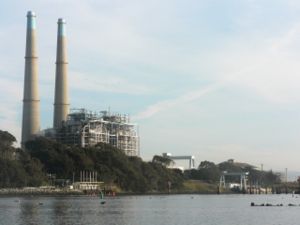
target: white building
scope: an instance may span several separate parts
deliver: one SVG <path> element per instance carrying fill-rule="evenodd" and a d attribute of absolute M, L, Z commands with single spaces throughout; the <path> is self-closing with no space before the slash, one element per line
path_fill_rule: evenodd
<path fill-rule="evenodd" d="M 62 128 L 56 131 L 56 135 L 55 136 L 58 141 L 66 144 L 77 145 L 82 147 L 86 147 L 93 146 L 99 143 L 106 143 L 118 148 L 124 151 L 126 155 L 133 156 L 139 156 L 139 142 L 138 125 L 131 123 L 129 117 L 126 115 L 117 114 L 113 114 L 107 111 L 103 111 L 99 113 L 91 112 L 84 109 L 73 109 L 68 116 L 67 121 L 63 122 Z"/>

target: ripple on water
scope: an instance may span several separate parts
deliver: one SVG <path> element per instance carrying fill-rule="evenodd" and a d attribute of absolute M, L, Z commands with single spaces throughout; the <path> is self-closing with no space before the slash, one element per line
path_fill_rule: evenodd
<path fill-rule="evenodd" d="M 300 220 L 300 206 L 288 207 L 289 203 L 300 205 L 300 198 L 294 198 L 290 195 L 185 195 L 167 195 L 165 196 L 129 196 L 114 198 L 106 198 L 106 204 L 100 204 L 100 199 L 93 197 L 42 197 L 22 198 L 4 197 L 0 198 L 0 224 L 7 225 L 57 225 L 75 225 L 79 224 L 90 225 L 164 225 L 170 224 L 175 225 L 181 225 L 185 224 L 194 225 L 242 225 L 279 225 L 277 224 L 292 225 L 297 224 Z M 250 207 L 251 202 L 259 203 L 283 204 L 283 207 Z"/>

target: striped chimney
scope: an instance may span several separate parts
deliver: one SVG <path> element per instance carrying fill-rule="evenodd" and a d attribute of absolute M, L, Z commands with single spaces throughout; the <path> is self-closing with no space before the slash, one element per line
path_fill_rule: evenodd
<path fill-rule="evenodd" d="M 69 110 L 68 88 L 67 77 L 67 68 L 68 64 L 67 60 L 66 37 L 66 23 L 64 19 L 60 18 L 58 21 L 57 47 L 56 64 L 56 74 L 55 85 L 54 108 L 54 119 L 53 126 L 56 130 L 62 127 L 62 121 L 66 121 Z"/>
<path fill-rule="evenodd" d="M 23 102 L 23 107 L 22 130 L 22 135 L 21 146 L 24 150 L 26 141 L 33 139 L 35 135 L 39 132 L 40 128 L 40 104 L 38 86 L 38 65 L 37 63 L 38 59 L 37 55 L 36 36 L 36 16 L 34 12 L 28 10 L 27 17 L 27 29 L 26 42 L 25 65 L 24 85 Z"/>

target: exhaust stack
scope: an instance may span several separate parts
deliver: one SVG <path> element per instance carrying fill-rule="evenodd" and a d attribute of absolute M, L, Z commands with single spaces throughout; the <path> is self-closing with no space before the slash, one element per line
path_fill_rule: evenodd
<path fill-rule="evenodd" d="M 27 27 L 26 42 L 25 65 L 24 83 L 23 104 L 22 132 L 21 146 L 24 150 L 26 141 L 33 139 L 35 135 L 39 132 L 40 128 L 40 104 L 38 88 L 38 67 L 37 63 L 38 59 L 37 55 L 36 38 L 36 16 L 34 12 L 28 10 L 27 17 Z"/>
<path fill-rule="evenodd" d="M 69 110 L 68 90 L 67 75 L 67 66 L 68 64 L 67 59 L 66 38 L 66 34 L 65 25 L 66 23 L 64 19 L 60 18 L 58 21 L 57 47 L 56 64 L 56 74 L 55 85 L 54 108 L 54 119 L 53 126 L 56 130 L 62 127 L 62 121 L 66 121 Z"/>

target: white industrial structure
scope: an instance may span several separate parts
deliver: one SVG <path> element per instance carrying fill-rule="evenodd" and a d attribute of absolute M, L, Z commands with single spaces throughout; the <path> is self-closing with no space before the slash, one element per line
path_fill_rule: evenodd
<path fill-rule="evenodd" d="M 195 168 L 195 157 L 191 155 L 175 156 L 174 156 L 170 153 L 163 153 L 163 157 L 169 158 L 170 159 L 174 161 L 175 160 L 188 160 L 189 164 L 189 169 L 191 169 Z"/>
<path fill-rule="evenodd" d="M 130 123 L 130 118 L 126 115 L 114 114 L 107 111 L 103 111 L 99 113 L 91 112 L 84 109 L 72 109 L 66 120 L 63 124 L 61 129 L 57 130 L 55 135 L 57 140 L 63 143 L 68 144 L 84 147 L 94 146 L 99 143 L 106 143 L 118 148 L 124 151 L 126 155 L 133 156 L 139 156 L 139 142 L 138 125 Z"/>
<path fill-rule="evenodd" d="M 247 190 L 247 183 L 249 172 L 231 172 L 223 171 L 220 177 L 220 187 L 225 188 L 227 188 L 226 181 L 225 182 L 225 177 L 230 176 L 236 176 L 240 177 L 240 184 L 238 185 L 241 191 L 242 190 Z M 230 188 L 230 183 L 229 186 Z"/>
<path fill-rule="evenodd" d="M 80 181 L 78 182 L 74 182 L 72 186 L 72 188 L 76 190 L 93 191 L 101 191 L 101 186 L 105 183 L 103 182 L 98 181 L 98 176 L 97 171 L 80 171 Z"/>

